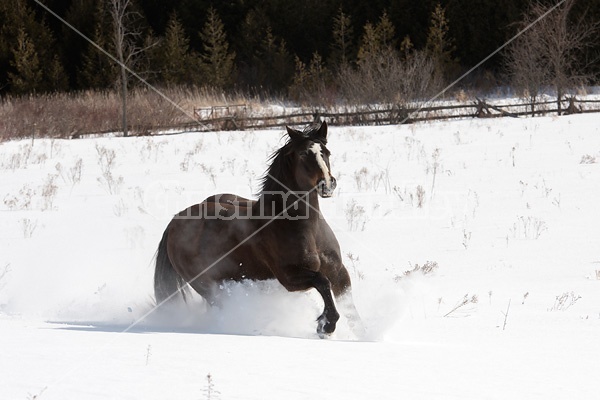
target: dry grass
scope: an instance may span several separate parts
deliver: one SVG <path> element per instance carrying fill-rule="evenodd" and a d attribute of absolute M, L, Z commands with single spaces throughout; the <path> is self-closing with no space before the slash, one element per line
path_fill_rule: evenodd
<path fill-rule="evenodd" d="M 84 91 L 86 92 L 3 98 L 0 104 L 0 141 L 19 138 L 43 137 L 58 138 L 69 138 L 84 134 L 106 132 L 121 132 L 121 99 L 116 91 Z M 128 100 L 128 122 L 132 135 L 144 134 L 151 130 L 185 124 L 194 124 L 193 116 L 194 108 L 209 106 L 233 104 L 252 104 L 258 101 L 241 94 L 228 95 L 210 89 L 177 87 L 161 90 L 165 95 L 181 108 L 176 107 L 150 89 L 135 89 L 131 91 Z"/>

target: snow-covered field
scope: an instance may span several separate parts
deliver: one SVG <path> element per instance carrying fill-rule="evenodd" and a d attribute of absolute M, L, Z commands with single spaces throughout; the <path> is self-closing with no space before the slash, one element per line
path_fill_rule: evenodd
<path fill-rule="evenodd" d="M 316 292 L 288 293 L 275 282 L 230 285 L 230 296 L 221 310 L 207 309 L 200 299 L 170 314 L 152 311 L 153 254 L 164 229 L 173 213 L 214 193 L 230 192 L 252 197 L 270 153 L 283 144 L 283 131 L 196 133 L 162 137 L 18 141 L 0 143 L 0 399 L 384 399 L 598 399 L 598 361 L 600 357 L 600 118 L 597 114 L 556 118 L 471 120 L 385 127 L 329 128 L 332 171 L 339 183 L 335 198 L 321 200 L 321 207 L 337 236 L 354 283 L 356 304 L 368 328 L 367 337 L 356 338 L 342 319 L 330 340 L 320 340 L 314 330 L 322 305 Z"/>

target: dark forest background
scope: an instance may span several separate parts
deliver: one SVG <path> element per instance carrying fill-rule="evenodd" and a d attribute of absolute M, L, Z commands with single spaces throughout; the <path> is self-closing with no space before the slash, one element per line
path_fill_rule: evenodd
<path fill-rule="evenodd" d="M 124 29 L 124 59 L 129 67 L 149 82 L 158 86 L 187 85 L 267 95 L 287 96 L 302 100 L 304 90 L 309 89 L 334 99 L 340 96 L 340 88 L 365 79 L 351 74 L 369 61 L 375 72 L 381 65 L 390 66 L 392 55 L 399 60 L 399 70 L 385 69 L 386 73 L 408 74 L 401 61 L 420 59 L 416 55 L 423 54 L 425 60 L 435 59 L 433 64 L 413 62 L 429 75 L 437 77 L 437 87 L 444 82 L 449 82 L 482 60 L 517 32 L 532 1 L 522 0 L 307 0 L 300 1 L 279 0 L 43 0 L 44 4 L 109 52 L 116 55 L 113 7 L 115 1 L 125 2 Z M 14 95 L 111 89 L 117 87 L 120 76 L 117 65 L 32 0 L 3 0 L 0 6 L 0 95 Z M 461 87 L 485 90 L 506 84 L 508 80 L 506 54 L 499 53 L 461 83 Z M 570 21 L 600 21 L 600 0 L 575 1 L 569 16 Z M 600 38 L 586 45 L 580 56 L 586 61 L 588 83 L 597 83 Z M 555 1 L 538 1 L 545 6 Z"/>

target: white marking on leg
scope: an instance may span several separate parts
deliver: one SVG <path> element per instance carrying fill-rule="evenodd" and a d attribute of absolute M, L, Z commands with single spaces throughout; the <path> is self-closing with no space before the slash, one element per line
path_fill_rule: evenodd
<path fill-rule="evenodd" d="M 331 176 L 328 168 L 323 157 L 321 146 L 319 143 L 313 143 L 309 148 L 315 155 L 318 164 L 322 171 L 324 175 L 326 186 L 329 190 L 331 183 Z"/>

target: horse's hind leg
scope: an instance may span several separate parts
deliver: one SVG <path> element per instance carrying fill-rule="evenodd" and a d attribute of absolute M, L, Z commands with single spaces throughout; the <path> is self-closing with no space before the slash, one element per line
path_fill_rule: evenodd
<path fill-rule="evenodd" d="M 218 285 L 215 283 L 208 283 L 197 281 L 190 281 L 190 285 L 206 302 L 210 307 L 216 306 L 220 308 L 222 307 L 222 302 L 219 295 L 218 290 Z"/>

